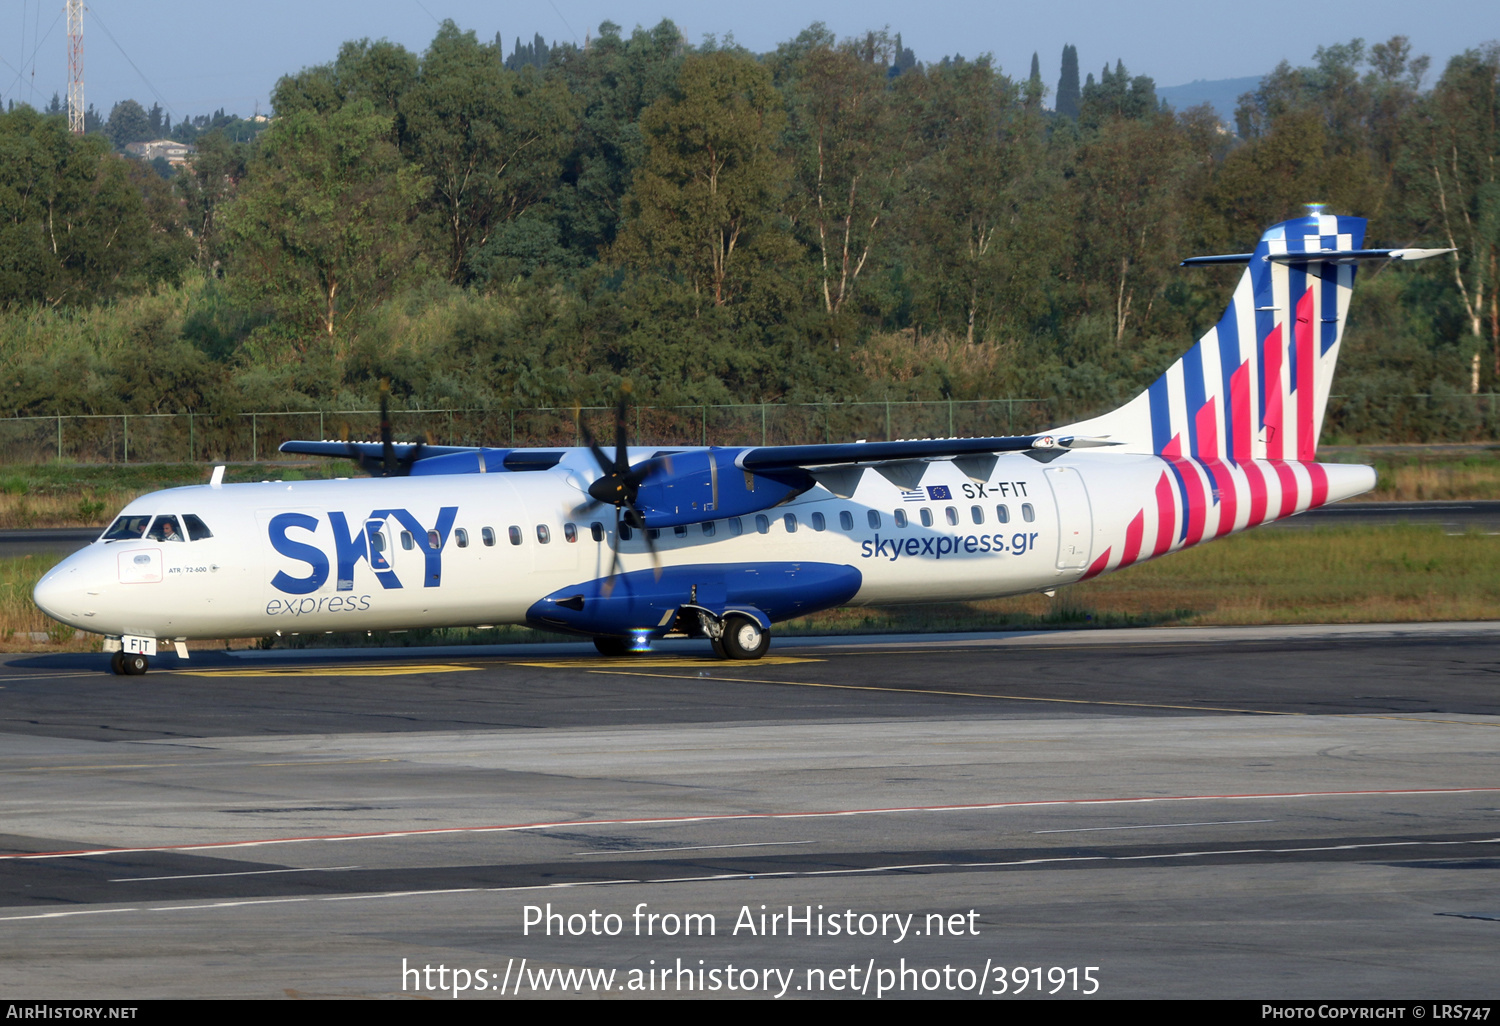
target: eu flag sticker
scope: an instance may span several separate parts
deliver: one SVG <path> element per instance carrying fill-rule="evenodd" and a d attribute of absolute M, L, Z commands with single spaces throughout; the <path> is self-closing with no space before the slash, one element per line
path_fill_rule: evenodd
<path fill-rule="evenodd" d="M 930 500 L 951 500 L 951 496 L 950 487 L 943 485 L 937 486 L 927 486 L 928 495 Z"/>

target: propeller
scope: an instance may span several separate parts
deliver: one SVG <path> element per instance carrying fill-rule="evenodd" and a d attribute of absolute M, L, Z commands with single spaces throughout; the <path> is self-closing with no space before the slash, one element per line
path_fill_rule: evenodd
<path fill-rule="evenodd" d="M 350 459 L 358 463 L 366 472 L 376 477 L 395 477 L 408 476 L 415 462 L 420 459 L 424 442 L 419 440 L 411 444 L 404 455 L 397 457 L 389 413 L 390 378 L 382 378 L 379 395 L 381 454 L 378 458 L 365 455 L 357 446 L 346 441 Z"/>
<path fill-rule="evenodd" d="M 635 504 L 641 484 L 649 474 L 647 463 L 632 468 L 628 455 L 627 421 L 629 382 L 622 385 L 620 398 L 615 411 L 615 455 L 612 460 L 596 441 L 580 414 L 578 421 L 580 432 L 603 473 L 586 488 L 591 500 L 584 508 L 593 508 L 601 504 L 614 506 L 615 534 L 617 542 L 613 550 L 610 569 L 604 589 L 606 596 L 611 592 L 620 561 L 618 540 L 622 521 L 634 529 L 642 531 L 646 547 L 651 556 L 655 577 L 659 581 L 662 571 L 660 560 L 644 517 Z"/>

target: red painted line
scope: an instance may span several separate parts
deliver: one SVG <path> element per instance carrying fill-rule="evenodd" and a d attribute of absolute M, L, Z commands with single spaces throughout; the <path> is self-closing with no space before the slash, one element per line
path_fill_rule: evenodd
<path fill-rule="evenodd" d="M 1119 566 L 1123 567 L 1133 564 L 1139 557 L 1144 535 L 1144 510 L 1138 512 L 1127 528 L 1125 541 Z"/>
<path fill-rule="evenodd" d="M 1094 561 L 1080 580 L 1086 580 L 1096 576 L 1104 571 L 1109 562 L 1112 551 L 1112 547 L 1107 547 L 1103 554 Z"/>
<path fill-rule="evenodd" d="M 1314 508 L 1326 504 L 1329 488 L 1328 478 L 1325 468 L 1319 463 L 1313 462 L 1305 464 L 1311 483 L 1309 508 Z"/>
<path fill-rule="evenodd" d="M 1265 403 L 1261 418 L 1266 430 L 1266 458 L 1281 459 L 1283 454 L 1283 396 L 1281 378 L 1281 369 L 1283 357 L 1282 327 L 1279 323 L 1264 340 L 1261 369 L 1264 386 Z"/>
<path fill-rule="evenodd" d="M 1177 469 L 1185 489 L 1184 502 L 1187 520 L 1187 531 L 1183 541 L 1184 547 L 1190 547 L 1200 542 L 1204 531 L 1207 511 L 1207 501 L 1206 490 L 1196 462 L 1180 457 L 1169 457 L 1164 455 Z"/>
<path fill-rule="evenodd" d="M 1219 506 L 1219 515 L 1214 537 L 1220 537 L 1230 532 L 1234 527 L 1237 519 L 1238 499 L 1238 484 L 1233 472 L 1226 462 L 1216 456 L 1203 460 L 1215 485 L 1214 496 Z"/>
<path fill-rule="evenodd" d="M 1297 412 L 1297 460 L 1310 461 L 1315 458 L 1316 440 L 1313 427 L 1315 394 L 1314 381 L 1313 304 L 1315 285 L 1307 290 L 1297 305 L 1294 331 L 1297 354 L 1297 372 L 1296 389 L 1298 393 Z"/>
<path fill-rule="evenodd" d="M 1198 410 L 1195 415 L 1196 441 L 1192 455 L 1195 459 L 1204 460 L 1216 457 L 1219 453 L 1217 425 L 1218 421 L 1216 397 L 1210 396 Z"/>
<path fill-rule="evenodd" d="M 1175 503 L 1171 484 L 1166 473 L 1162 473 L 1157 484 L 1155 491 L 1157 510 L 1157 535 L 1152 557 L 1160 556 L 1169 550 L 1175 529 Z"/>
<path fill-rule="evenodd" d="M 1246 461 L 1242 465 L 1245 472 L 1250 494 L 1250 510 L 1247 522 L 1247 527 L 1257 526 L 1265 520 L 1268 501 L 1268 494 L 1266 480 L 1259 464 L 1254 461 Z"/>
<path fill-rule="evenodd" d="M 1249 360 L 1246 360 L 1232 373 L 1230 386 L 1231 392 L 1230 408 L 1233 422 L 1233 434 L 1231 454 L 1235 463 L 1242 463 L 1252 458 L 1252 430 L 1250 408 Z"/>
<path fill-rule="evenodd" d="M 799 812 L 705 814 L 681 816 L 574 820 L 463 827 L 446 827 L 339 834 L 297 836 L 236 841 L 12 854 L 0 855 L 0 859 L 17 861 L 76 857 L 109 856 L 134 853 L 217 850 L 296 843 L 522 831 L 608 825 L 646 825 L 683 823 L 826 818 L 909 813 L 983 811 L 1016 808 L 1142 804 L 1228 800 L 1259 800 L 1386 795 L 1401 796 L 1500 793 L 1500 787 L 1471 787 L 1467 788 L 1400 789 L 1370 789 L 1339 791 L 1311 791 L 1103 798 L 1039 799 L 1018 801 L 921 806 L 905 806 Z"/>
<path fill-rule="evenodd" d="M 1298 491 L 1298 484 L 1294 470 L 1286 460 L 1269 460 L 1279 480 L 1281 495 L 1281 502 L 1279 511 L 1276 515 L 1277 519 L 1287 517 L 1296 511 Z"/>

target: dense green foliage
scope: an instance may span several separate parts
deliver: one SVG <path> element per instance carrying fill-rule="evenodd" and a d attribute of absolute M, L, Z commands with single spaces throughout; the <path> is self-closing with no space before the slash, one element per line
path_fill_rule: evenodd
<path fill-rule="evenodd" d="M 1459 257 L 1364 278 L 1329 430 L 1350 437 L 1426 437 L 1475 431 L 1472 415 L 1392 409 L 1390 394 L 1491 391 L 1500 365 L 1500 126 L 1500 49 L 1468 51 L 1425 88 L 1428 67 L 1400 38 L 1366 49 L 1361 41 L 1319 48 L 1310 67 L 1279 66 L 1242 100 L 1233 135 L 1205 107 L 1176 113 L 1158 102 L 1152 80 L 1115 63 L 1080 84 L 1076 49 L 1066 48 L 1055 112 L 1046 109 L 1040 62 L 1014 80 L 985 58 L 921 63 L 882 33 L 839 43 L 819 24 L 763 56 L 711 40 L 692 48 L 670 22 L 626 34 L 607 21 L 587 46 L 484 42 L 446 22 L 423 55 L 384 41 L 347 43 L 332 62 L 284 77 L 273 91 L 274 119 L 265 128 L 222 115 L 178 123 L 198 152 L 169 182 L 92 136 L 70 137 L 61 118 L 21 109 L 0 116 L 0 345 L 7 372 L 5 413 L 284 409 L 368 402 L 378 377 L 391 377 L 398 398 L 436 408 L 608 404 L 624 378 L 648 404 L 1041 396 L 1063 414 L 1082 414 L 1130 397 L 1218 316 L 1235 272 L 1176 268 L 1184 255 L 1248 250 L 1263 227 L 1315 201 L 1371 218 L 1370 245 L 1456 246 Z M 172 126 L 130 100 L 116 106 L 104 131 L 120 145 Z"/>

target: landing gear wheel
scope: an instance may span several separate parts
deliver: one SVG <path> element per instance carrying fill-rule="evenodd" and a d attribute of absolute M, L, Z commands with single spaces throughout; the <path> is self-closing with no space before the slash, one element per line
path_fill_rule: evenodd
<path fill-rule="evenodd" d="M 116 652 L 111 656 L 110 663 L 110 668 L 115 675 L 125 675 L 127 671 L 124 664 L 125 656 L 123 652 Z"/>
<path fill-rule="evenodd" d="M 627 639 L 609 636 L 596 636 L 593 640 L 595 646 L 600 655 L 609 658 L 616 658 L 626 656 L 631 649 Z"/>
<path fill-rule="evenodd" d="M 726 656 L 731 659 L 748 660 L 760 659 L 767 651 L 770 643 L 770 632 L 762 628 L 758 622 L 746 616 L 732 616 L 725 619 L 722 646 Z"/>
<path fill-rule="evenodd" d="M 122 654 L 122 666 L 125 675 L 144 675 L 150 666 L 145 655 L 138 654 Z"/>

